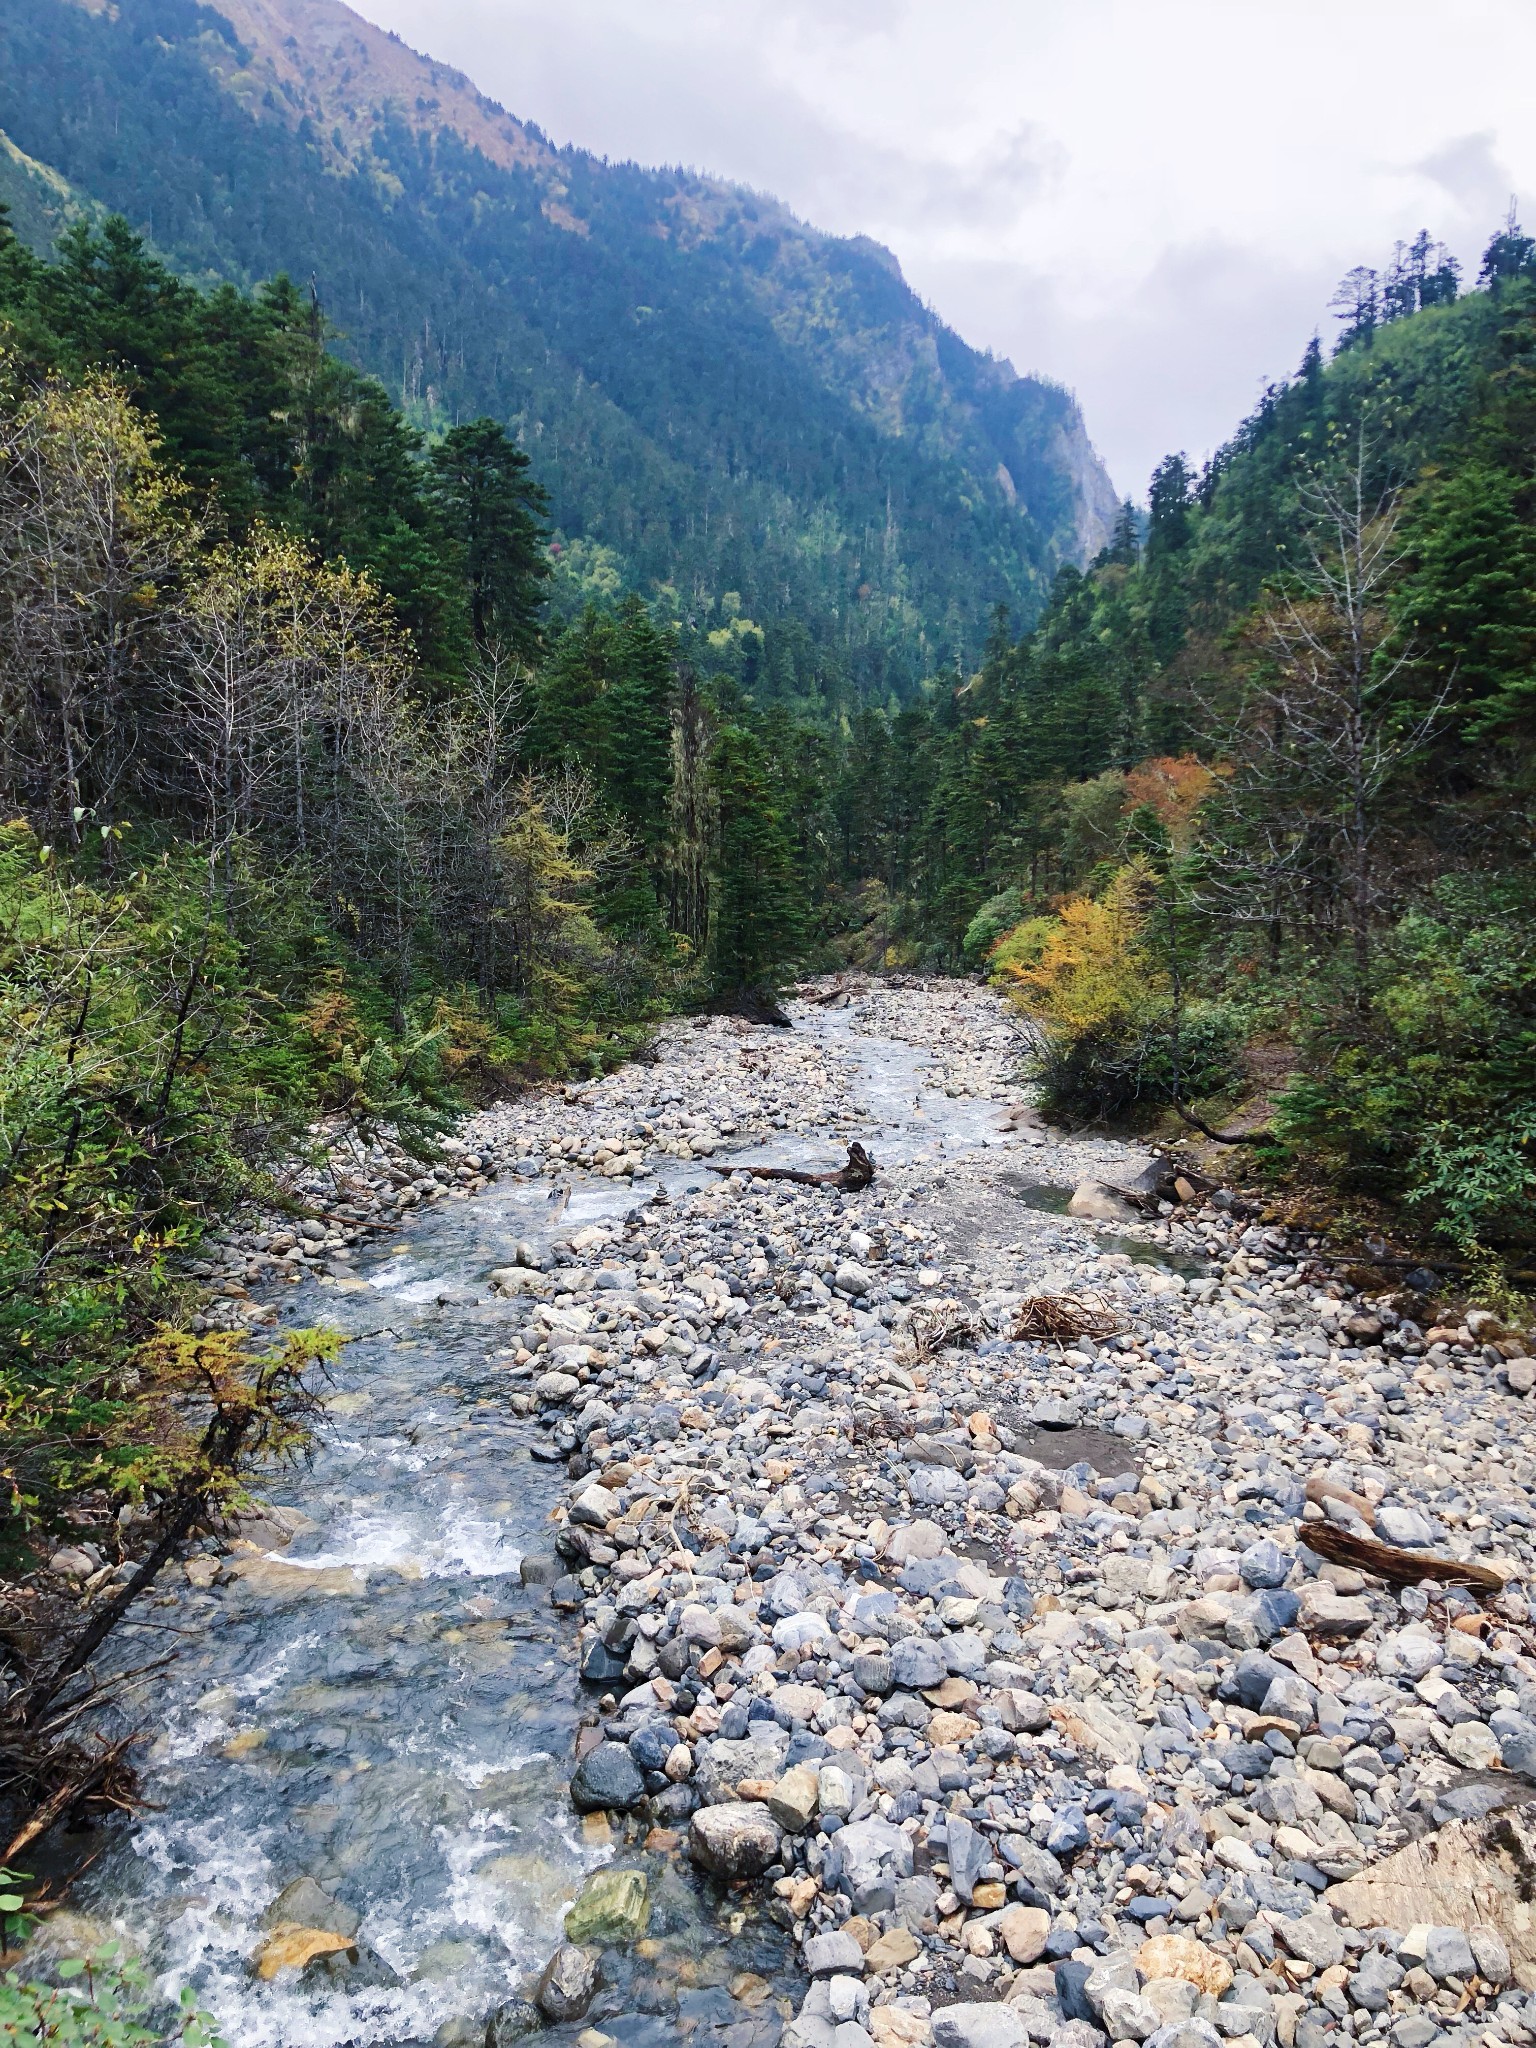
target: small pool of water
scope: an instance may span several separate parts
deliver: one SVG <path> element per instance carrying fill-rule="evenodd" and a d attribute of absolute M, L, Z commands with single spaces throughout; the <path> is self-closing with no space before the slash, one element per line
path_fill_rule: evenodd
<path fill-rule="evenodd" d="M 1104 1231 L 1087 1219 L 1080 1219 L 1093 1233 L 1094 1243 L 1101 1251 L 1128 1256 L 1134 1263 L 1153 1266 L 1188 1279 L 1212 1277 L 1218 1269 L 1211 1261 L 1119 1233 Z M 1043 1183 L 1026 1183 L 1004 1175 L 1003 1180 L 1010 1194 L 1024 1206 L 1053 1216 L 1067 1216 L 1073 1189 Z"/>

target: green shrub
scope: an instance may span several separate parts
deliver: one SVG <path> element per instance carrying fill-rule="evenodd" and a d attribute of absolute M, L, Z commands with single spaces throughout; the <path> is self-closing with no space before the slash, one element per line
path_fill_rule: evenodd
<path fill-rule="evenodd" d="M 1043 1110 L 1062 1121 L 1084 1123 L 1138 1121 L 1178 1100 L 1186 1105 L 1221 1091 L 1236 1078 L 1243 1035 L 1240 1019 L 1228 1005 L 1199 999 L 1186 1004 L 1178 1028 L 1176 1064 L 1172 1013 L 1165 1005 L 1134 1020 L 1123 1016 L 1093 1026 L 1045 1028 L 1032 1064 Z"/>
<path fill-rule="evenodd" d="M 207 2016 L 198 2011 L 191 1990 L 183 1992 L 178 2014 L 160 2024 L 147 1973 L 136 1961 L 118 1959 L 117 1944 L 109 1942 L 89 1960 L 70 1959 L 56 1965 L 57 1984 L 24 1981 L 14 1970 L 0 1979 L 0 2041 L 7 2048 L 172 2048 L 226 2048 Z"/>
<path fill-rule="evenodd" d="M 1409 1205 L 1443 1238 L 1456 1245 L 1530 1243 L 1536 1233 L 1536 918 L 1527 888 L 1511 878 L 1456 877 L 1442 881 L 1429 908 L 1408 913 L 1383 942 L 1381 961 L 1368 1003 L 1320 1002 L 1304 1045 L 1303 1071 L 1278 1104 L 1275 1128 L 1294 1156 L 1348 1186 Z"/>
<path fill-rule="evenodd" d="M 962 943 L 962 952 L 967 966 L 977 966 L 988 957 L 999 940 L 1019 924 L 1025 914 L 1023 900 L 1017 887 L 1010 887 L 981 904 L 966 929 Z"/>

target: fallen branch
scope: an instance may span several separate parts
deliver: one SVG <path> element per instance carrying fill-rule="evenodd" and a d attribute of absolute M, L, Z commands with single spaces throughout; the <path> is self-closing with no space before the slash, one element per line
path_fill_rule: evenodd
<path fill-rule="evenodd" d="M 710 1171 L 725 1178 L 738 1173 L 761 1179 L 790 1182 L 798 1185 L 835 1187 L 844 1192 L 860 1191 L 870 1186 L 876 1174 L 876 1162 L 861 1144 L 856 1141 L 849 1143 L 847 1164 L 839 1169 L 818 1173 L 796 1169 L 741 1164 L 709 1167 Z"/>
<path fill-rule="evenodd" d="M 1176 1097 L 1170 1097 L 1170 1103 L 1175 1113 L 1187 1124 L 1214 1142 L 1232 1146 L 1247 1145 L 1274 1141 L 1274 1131 L 1268 1128 L 1234 1134 L 1225 1134 L 1218 1131 L 1185 1107 Z"/>
<path fill-rule="evenodd" d="M 1503 1591 L 1504 1579 L 1490 1568 L 1423 1551 L 1402 1549 L 1353 1534 L 1330 1522 L 1301 1524 L 1299 1540 L 1324 1559 L 1358 1570 L 1399 1586 L 1415 1585 L 1425 1581 L 1462 1586 L 1479 1593 L 1495 1595 Z"/>
<path fill-rule="evenodd" d="M 128 1749 L 142 1737 L 137 1731 L 100 1750 L 77 1775 L 65 1781 L 37 1808 L 0 1853 L 0 1862 L 8 1865 L 66 1815 L 90 1796 L 122 1810 L 131 1810 L 132 1802 L 126 1771 L 122 1772 L 123 1782 L 115 1786 L 109 1781 L 122 1765 Z"/>

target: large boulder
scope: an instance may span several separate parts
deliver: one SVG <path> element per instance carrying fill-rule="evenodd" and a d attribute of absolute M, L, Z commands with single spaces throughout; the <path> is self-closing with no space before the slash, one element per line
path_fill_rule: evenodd
<path fill-rule="evenodd" d="M 572 1801 L 578 1811 L 628 1810 L 638 1804 L 646 1792 L 642 1772 L 625 1745 L 614 1742 L 603 1742 L 590 1751 L 578 1765 L 570 1786 Z"/>
<path fill-rule="evenodd" d="M 728 1880 L 757 1876 L 779 1859 L 782 1835 L 766 1804 L 755 1801 L 732 1801 L 699 1809 L 690 1822 L 689 1853 L 695 1864 L 714 1875 Z"/>
<path fill-rule="evenodd" d="M 634 1942 L 643 1936 L 650 1918 L 649 1881 L 641 1871 L 607 1868 L 591 1873 L 566 1917 L 565 1933 L 568 1943 L 613 1946 Z"/>

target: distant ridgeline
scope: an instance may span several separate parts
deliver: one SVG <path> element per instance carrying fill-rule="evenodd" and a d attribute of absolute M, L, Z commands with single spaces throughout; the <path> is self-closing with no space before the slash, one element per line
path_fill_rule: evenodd
<path fill-rule="evenodd" d="M 485 414 L 507 423 L 547 493 L 556 543 L 555 613 L 632 588 L 677 618 L 710 667 L 727 669 L 758 701 L 781 700 L 803 711 L 905 700 L 924 676 L 977 661 L 995 605 L 1032 621 L 1062 565 L 1083 566 L 1107 540 L 1116 502 L 1070 395 L 969 348 L 920 303 L 882 247 L 814 233 L 772 199 L 679 171 L 650 171 L 553 146 L 446 70 L 368 25 L 335 0 L 126 0 L 99 10 L 64 0 L 12 0 L 0 15 L 0 178 L 21 238 L 41 249 L 73 210 L 114 210 L 185 276 L 251 285 L 284 272 L 314 288 L 348 355 L 378 376 L 426 431 Z"/>

